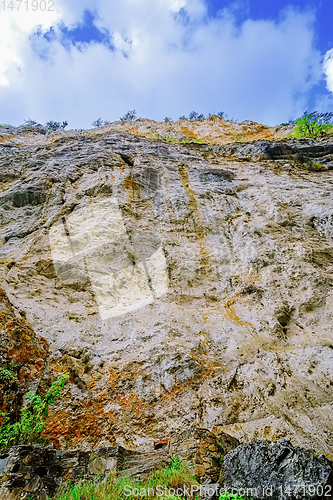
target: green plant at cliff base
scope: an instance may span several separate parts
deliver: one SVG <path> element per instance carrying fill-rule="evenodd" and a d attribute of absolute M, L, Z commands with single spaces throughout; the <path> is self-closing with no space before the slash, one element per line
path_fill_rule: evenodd
<path fill-rule="evenodd" d="M 237 494 L 233 494 L 229 492 L 227 492 L 225 493 L 219 497 L 219 500 L 244 500 L 244 497 L 242 497 Z"/>
<path fill-rule="evenodd" d="M 172 456 L 170 459 L 170 465 L 169 469 L 172 471 L 173 470 L 181 470 L 182 466 L 182 464 L 180 460 L 179 456 Z"/>
<path fill-rule="evenodd" d="M 311 113 L 305 112 L 302 117 L 296 120 L 296 126 L 292 135 L 293 137 L 298 138 L 308 138 L 306 137 L 314 138 L 322 136 L 329 133 L 333 132 L 333 124 L 331 123 L 333 118 L 333 113 L 319 113 L 315 111 Z"/>
<path fill-rule="evenodd" d="M 184 491 L 185 487 L 190 491 L 192 485 L 198 488 L 199 484 L 191 472 L 187 462 L 181 460 L 177 457 L 172 457 L 168 466 L 152 472 L 146 480 L 142 481 L 136 481 L 125 476 L 117 478 L 116 472 L 111 473 L 107 479 L 97 482 L 94 480 L 87 482 L 68 485 L 65 491 L 60 492 L 51 500 L 137 500 L 141 498 L 165 500 L 183 500 L 184 497 L 176 495 L 178 489 Z M 196 498 L 191 496 L 189 498 Z"/>
<path fill-rule="evenodd" d="M 211 455 L 220 463 L 220 465 L 223 463 L 224 459 L 223 455 L 215 453 L 216 454 Z"/>
<path fill-rule="evenodd" d="M 28 403 L 21 411 L 21 416 L 20 421 L 14 423 L 10 423 L 10 418 L 8 414 L 4 413 L 0 413 L 0 417 L 4 418 L 0 430 L 0 448 L 6 448 L 14 445 L 21 444 L 42 443 L 41 439 L 41 435 L 43 428 L 44 420 L 48 415 L 48 410 L 49 404 L 54 402 L 55 399 L 61 397 L 61 392 L 69 378 L 69 374 L 63 374 L 53 383 L 43 399 L 39 396 L 30 392 L 26 395 Z"/>

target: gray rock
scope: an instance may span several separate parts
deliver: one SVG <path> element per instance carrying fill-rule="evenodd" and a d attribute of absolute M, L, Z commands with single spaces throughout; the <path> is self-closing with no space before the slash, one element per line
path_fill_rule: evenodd
<path fill-rule="evenodd" d="M 241 445 L 230 452 L 225 457 L 221 472 L 220 481 L 226 490 L 257 499 L 292 500 L 301 499 L 312 500 L 320 498 L 333 498 L 333 474 L 332 461 L 322 455 L 316 455 L 312 451 L 303 449 L 299 447 L 292 447 L 288 439 L 282 439 L 274 443 L 259 440 L 255 440 L 248 444 Z"/>

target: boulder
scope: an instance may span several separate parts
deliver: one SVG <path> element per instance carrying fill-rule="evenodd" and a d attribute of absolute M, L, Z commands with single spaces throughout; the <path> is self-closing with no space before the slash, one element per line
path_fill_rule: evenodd
<path fill-rule="evenodd" d="M 310 500 L 333 498 L 333 472 L 332 461 L 323 455 L 316 455 L 313 451 L 297 447 L 293 447 L 288 439 L 284 438 L 274 443 L 261 440 L 255 440 L 248 444 L 244 444 L 229 452 L 225 457 L 219 480 L 226 490 L 246 497 L 258 499 L 294 500 L 299 499 Z"/>

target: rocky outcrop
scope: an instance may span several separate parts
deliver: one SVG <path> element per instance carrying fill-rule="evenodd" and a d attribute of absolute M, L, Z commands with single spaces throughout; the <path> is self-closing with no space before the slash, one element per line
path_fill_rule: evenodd
<path fill-rule="evenodd" d="M 0 453 L 0 476 L 1 480 L 0 491 L 0 500 L 15 500 L 19 498 L 36 498 L 40 500 L 45 500 L 56 493 L 62 485 L 66 485 L 70 481 L 90 480 L 96 476 L 107 477 L 111 472 L 124 473 L 130 477 L 137 478 L 143 477 L 153 470 L 166 464 L 169 456 L 165 450 L 142 454 L 119 447 L 110 447 L 87 451 L 73 450 L 63 451 L 37 446 L 17 446 L 12 448 L 7 452 Z"/>
<path fill-rule="evenodd" d="M 184 431 L 180 435 L 174 434 L 169 438 L 154 443 L 154 450 L 144 452 L 129 450 L 120 446 L 103 448 L 88 451 L 78 450 L 70 450 L 60 451 L 50 447 L 44 448 L 40 446 L 16 446 L 6 451 L 0 452 L 0 500 L 15 500 L 19 498 L 28 498 L 31 494 L 42 500 L 46 499 L 47 495 L 52 495 L 69 481 L 90 480 L 94 477 L 107 478 L 112 471 L 119 477 L 124 474 L 129 477 L 139 480 L 146 479 L 153 470 L 169 465 L 172 455 L 188 462 L 191 470 L 201 484 L 205 482 L 214 483 L 219 478 L 223 456 L 240 443 L 229 435 L 222 435 L 218 438 L 205 429 L 198 429 L 192 428 Z"/>
<path fill-rule="evenodd" d="M 179 457 L 189 462 L 191 469 L 199 482 L 203 484 L 206 480 L 211 483 L 217 482 L 224 456 L 231 450 L 237 447 L 239 443 L 236 439 L 231 436 L 224 433 L 217 436 L 205 429 L 198 429 L 192 428 L 184 431 L 180 434 L 176 434 L 171 437 L 169 444 L 170 455 Z"/>
<path fill-rule="evenodd" d="M 288 439 L 282 439 L 275 443 L 269 443 L 264 441 L 256 440 L 248 444 L 240 446 L 227 454 L 224 459 L 220 480 L 226 490 L 248 497 L 258 499 L 288 500 L 306 499 L 333 498 L 333 469 L 332 462 L 323 455 L 317 455 L 310 451 L 298 447 L 293 449 Z"/>
<path fill-rule="evenodd" d="M 3 336 L 2 367 L 15 363 L 21 368 L 13 377 L 27 381 L 21 391 L 33 390 L 42 395 L 61 372 L 71 374 L 62 399 L 52 405 L 44 432 L 57 449 L 119 446 L 149 451 L 151 443 L 192 426 L 229 434 L 244 443 L 256 438 L 278 439 L 287 436 L 295 444 L 333 455 L 332 401 L 333 381 L 332 319 L 333 291 L 333 262 L 332 139 L 267 141 L 225 144 L 174 144 L 114 130 L 112 125 L 99 130 L 53 134 L 35 128 L 2 130 L 0 146 L 0 221 L 1 225 L 0 284 L 8 298 L 0 328 Z M 12 410 L 9 403 L 17 388 L 5 386 L 1 405 L 17 417 L 20 399 Z M 24 357 L 25 347 L 29 347 L 29 361 Z"/>

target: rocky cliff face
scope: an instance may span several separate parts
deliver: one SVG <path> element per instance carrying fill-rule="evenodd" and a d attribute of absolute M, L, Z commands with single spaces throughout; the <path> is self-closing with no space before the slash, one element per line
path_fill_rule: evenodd
<path fill-rule="evenodd" d="M 271 130 L 271 141 L 229 142 L 224 136 L 214 144 L 173 144 L 111 129 L 113 125 L 89 132 L 52 134 L 39 128 L 0 129 L 0 211 L 1 238 L 0 259 L 2 367 L 15 363 L 15 385 L 2 385 L 1 407 L 17 413 L 26 389 L 44 394 L 56 377 L 65 371 L 71 374 L 63 399 L 52 407 L 45 432 L 57 448 L 125 445 L 129 448 L 151 449 L 152 442 L 192 426 L 230 433 L 244 443 L 254 438 L 278 439 L 287 435 L 295 445 L 309 446 L 326 454 L 333 454 L 332 396 L 333 392 L 333 204 L 332 195 L 333 139 L 276 141 Z"/>

